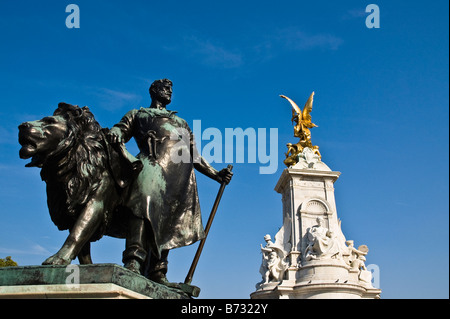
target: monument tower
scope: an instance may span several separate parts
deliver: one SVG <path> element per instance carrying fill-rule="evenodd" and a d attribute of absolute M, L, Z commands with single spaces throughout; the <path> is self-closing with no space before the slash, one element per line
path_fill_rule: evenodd
<path fill-rule="evenodd" d="M 300 139 L 296 144 L 287 143 L 288 150 L 284 162 L 287 167 L 282 173 L 274 189 L 282 195 L 282 206 L 283 224 L 272 242 L 270 234 L 265 236 L 266 245 L 261 247 L 263 258 L 261 268 L 262 281 L 256 285 L 256 291 L 251 294 L 251 299 L 335 299 L 339 298 L 354 299 L 359 298 L 368 299 L 379 298 L 381 290 L 372 287 L 372 272 L 365 267 L 365 258 L 369 250 L 365 244 L 355 248 L 353 240 L 347 240 L 341 229 L 341 224 L 337 214 L 334 192 L 334 184 L 340 176 L 340 172 L 333 171 L 322 161 L 318 146 L 312 145 L 310 129 L 317 126 L 311 122 L 310 113 L 312 109 L 314 91 L 302 111 L 291 99 L 282 95 L 292 106 L 292 120 L 294 124 L 294 136 Z"/>

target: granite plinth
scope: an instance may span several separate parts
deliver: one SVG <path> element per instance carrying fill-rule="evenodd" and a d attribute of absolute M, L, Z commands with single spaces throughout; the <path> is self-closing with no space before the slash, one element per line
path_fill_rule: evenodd
<path fill-rule="evenodd" d="M 128 299 L 189 299 L 188 295 L 176 289 L 172 289 L 154 282 L 123 267 L 115 264 L 94 264 L 90 265 L 44 266 L 0 267 L 0 298 L 105 298 Z"/>

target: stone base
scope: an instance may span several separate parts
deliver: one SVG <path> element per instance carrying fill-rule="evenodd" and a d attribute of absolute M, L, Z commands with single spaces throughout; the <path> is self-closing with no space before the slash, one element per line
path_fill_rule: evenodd
<path fill-rule="evenodd" d="M 366 288 L 362 286 L 353 284 L 329 282 L 322 281 L 322 282 L 313 283 L 297 284 L 292 285 L 288 283 L 283 282 L 275 288 L 270 290 L 259 289 L 251 294 L 251 299 L 379 299 L 380 297 L 381 290 L 372 288 Z"/>
<path fill-rule="evenodd" d="M 189 296 L 177 289 L 172 289 L 149 280 L 116 264 L 95 264 L 91 265 L 49 266 L 0 267 L 0 298 L 78 298 L 123 299 L 188 299 Z"/>
<path fill-rule="evenodd" d="M 69 288 L 64 285 L 34 285 L 12 286 L 8 286 L 0 287 L 0 299 L 7 299 L 11 298 L 16 299 L 151 299 L 150 297 L 137 293 L 133 291 L 114 284 L 84 284 L 77 288 Z"/>
<path fill-rule="evenodd" d="M 285 280 L 278 285 L 270 288 L 263 286 L 259 289 L 250 295 L 251 299 L 380 299 L 381 290 L 370 287 L 365 287 L 362 285 L 351 283 L 342 283 L 325 280 L 312 281 L 300 283 L 295 283 Z"/>
<path fill-rule="evenodd" d="M 359 271 L 352 272 L 349 266 L 345 264 L 342 260 L 334 259 L 326 260 L 314 260 L 307 262 L 302 266 L 288 270 L 293 273 L 288 275 L 288 279 L 281 282 L 273 282 L 265 284 L 259 286 L 257 291 L 251 294 L 251 299 L 379 299 L 381 290 L 373 288 L 369 282 L 364 282 L 359 279 Z"/>

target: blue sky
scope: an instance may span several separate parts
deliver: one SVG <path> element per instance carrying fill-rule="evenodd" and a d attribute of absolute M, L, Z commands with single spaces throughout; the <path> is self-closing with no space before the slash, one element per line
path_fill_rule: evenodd
<path fill-rule="evenodd" d="M 278 95 L 287 95 L 301 106 L 314 90 L 313 120 L 319 127 L 312 130 L 313 143 L 320 146 L 323 161 L 333 170 L 343 172 L 335 186 L 337 209 L 345 237 L 370 248 L 366 263 L 379 265 L 382 298 L 448 298 L 449 294 L 449 191 L 449 84 L 448 1 L 234 1 L 85 1 L 0 1 L 0 104 L 0 259 L 10 255 L 21 265 L 36 265 L 57 251 L 67 235 L 52 224 L 46 206 L 45 184 L 40 180 L 39 169 L 23 167 L 27 162 L 18 157 L 17 126 L 22 122 L 41 118 L 52 113 L 60 101 L 82 106 L 88 105 L 102 126 L 111 128 L 129 109 L 149 105 L 148 87 L 154 79 L 169 78 L 174 82 L 172 108 L 192 125 L 194 120 L 201 120 L 202 129 L 216 128 L 223 134 L 226 128 L 278 129 L 277 171 L 273 174 L 260 174 L 259 168 L 266 164 L 233 161 L 235 176 L 225 192 L 193 280 L 202 290 L 200 298 L 247 298 L 261 278 L 259 271 L 261 260 L 259 246 L 267 232 L 273 236 L 282 225 L 281 196 L 273 190 L 284 167 L 282 161 L 286 143 L 294 141 L 290 105 Z M 105 237 L 92 245 L 93 262 L 121 263 L 124 240 Z M 169 281 L 183 281 L 196 250 L 195 245 L 172 251 L 169 258 Z M 197 173 L 204 224 L 220 185 Z M 380 7 L 380 29 L 367 29 L 365 7 L 372 2 Z M 66 5 L 76 3 L 80 9 L 80 29 L 66 29 Z M 211 164 L 218 169 L 228 165 L 224 160 Z M 133 154 L 138 152 L 132 140 L 128 145 Z"/>

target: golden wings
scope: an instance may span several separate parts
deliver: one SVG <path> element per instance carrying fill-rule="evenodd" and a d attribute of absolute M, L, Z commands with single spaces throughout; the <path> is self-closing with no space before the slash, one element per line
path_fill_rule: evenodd
<path fill-rule="evenodd" d="M 314 92 L 312 92 L 312 93 L 305 104 L 303 110 L 300 110 L 300 109 L 295 102 L 286 96 L 282 95 L 279 96 L 283 98 L 284 98 L 289 101 L 289 102 L 292 106 L 292 121 L 296 120 L 296 124 L 301 126 L 301 129 L 317 127 L 319 127 L 313 123 L 312 123 L 310 114 L 312 110 Z"/>

